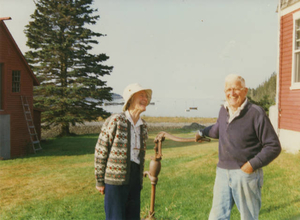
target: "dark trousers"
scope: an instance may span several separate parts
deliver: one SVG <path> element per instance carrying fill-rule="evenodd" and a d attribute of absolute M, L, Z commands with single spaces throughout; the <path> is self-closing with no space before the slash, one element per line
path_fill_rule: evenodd
<path fill-rule="evenodd" d="M 132 161 L 131 164 L 131 168 L 129 185 L 113 185 L 105 184 L 105 198 L 104 203 L 106 216 L 106 220 L 140 220 L 140 193 L 141 189 L 140 180 L 140 166 Z"/>

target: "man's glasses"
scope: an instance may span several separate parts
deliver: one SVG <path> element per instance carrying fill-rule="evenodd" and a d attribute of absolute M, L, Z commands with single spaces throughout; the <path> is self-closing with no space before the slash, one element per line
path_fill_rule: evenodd
<path fill-rule="evenodd" d="M 245 89 L 246 88 L 228 88 L 224 90 L 226 92 L 224 93 L 229 93 L 233 92 L 236 93 L 241 91 Z"/>

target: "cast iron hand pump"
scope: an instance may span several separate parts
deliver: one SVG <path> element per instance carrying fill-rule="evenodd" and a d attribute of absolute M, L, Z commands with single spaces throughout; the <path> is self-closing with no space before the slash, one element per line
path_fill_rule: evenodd
<path fill-rule="evenodd" d="M 154 211 L 155 199 L 155 195 L 156 185 L 158 181 L 158 176 L 160 172 L 161 167 L 161 163 L 160 161 L 162 158 L 162 142 L 166 139 L 164 138 L 168 138 L 174 141 L 181 142 L 195 142 L 210 141 L 210 139 L 202 137 L 196 134 L 196 138 L 183 138 L 174 136 L 166 132 L 162 131 L 163 132 L 159 132 L 154 141 L 155 145 L 154 149 L 155 151 L 155 156 L 151 158 L 149 169 L 149 171 L 145 171 L 144 174 L 145 178 L 148 175 L 152 185 L 151 192 L 151 196 L 150 211 L 148 217 L 144 220 L 151 220 L 155 219 L 154 216 L 155 212 Z"/>

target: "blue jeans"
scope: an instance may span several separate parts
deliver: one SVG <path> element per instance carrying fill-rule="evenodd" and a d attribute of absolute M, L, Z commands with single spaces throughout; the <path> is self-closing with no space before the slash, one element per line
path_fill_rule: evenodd
<path fill-rule="evenodd" d="M 261 206 L 261 188 L 263 184 L 263 170 L 259 169 L 250 174 L 245 173 L 240 169 L 228 170 L 217 167 L 214 189 L 213 203 L 209 218 L 209 220 L 230 220 L 231 209 L 235 203 L 241 215 L 241 220 L 258 220 L 259 213 Z"/>

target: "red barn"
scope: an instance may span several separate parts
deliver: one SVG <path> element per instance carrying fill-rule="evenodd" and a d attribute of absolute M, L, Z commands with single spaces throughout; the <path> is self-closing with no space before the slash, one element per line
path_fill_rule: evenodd
<path fill-rule="evenodd" d="M 4 21 L 11 18 L 0 18 L 0 159 L 8 159 L 21 156 L 34 151 L 30 134 L 33 130 L 28 130 L 34 127 L 28 123 L 32 117 L 35 121 L 35 127 L 40 138 L 40 112 L 33 109 L 33 86 L 39 85 L 39 82 L 29 66 L 19 48 L 13 38 L 4 22 Z M 27 97 L 28 105 L 22 104 L 21 97 Z M 27 115 L 31 117 L 25 118 Z M 23 108 L 23 107 L 25 107 L 25 112 Z"/>
<path fill-rule="evenodd" d="M 279 42 L 278 65 L 277 90 L 277 105 L 273 108 L 272 113 L 273 124 L 276 128 L 283 148 L 286 150 L 294 153 L 299 152 L 300 148 L 300 0 L 280 0 L 278 9 L 279 33 Z"/>

